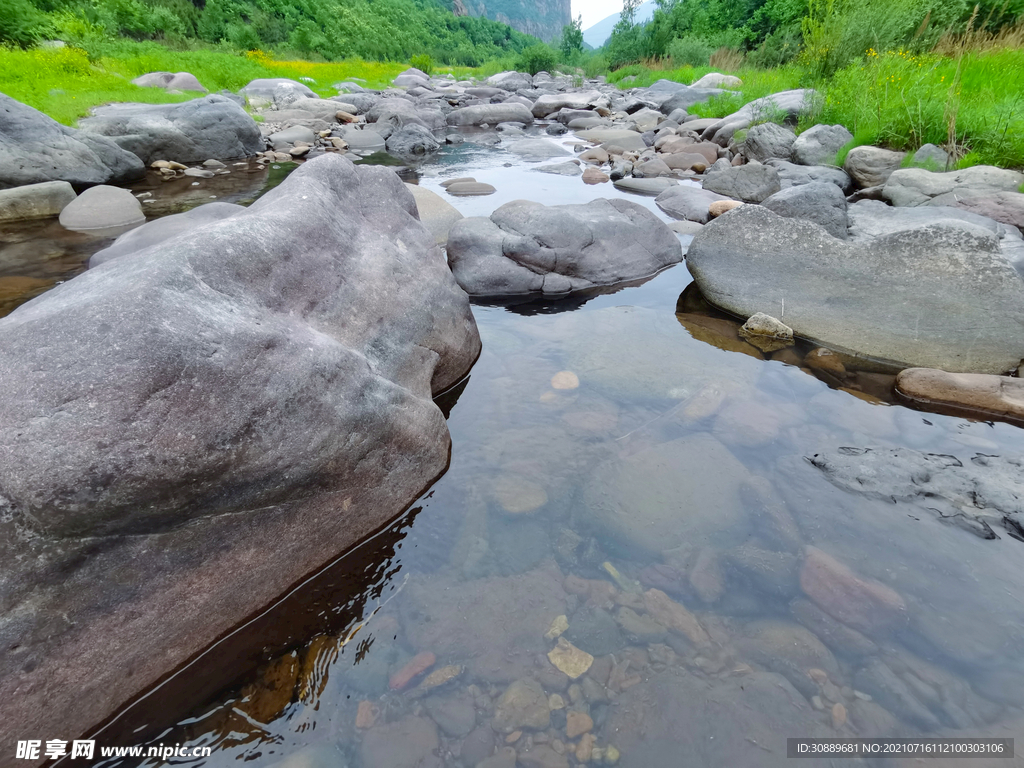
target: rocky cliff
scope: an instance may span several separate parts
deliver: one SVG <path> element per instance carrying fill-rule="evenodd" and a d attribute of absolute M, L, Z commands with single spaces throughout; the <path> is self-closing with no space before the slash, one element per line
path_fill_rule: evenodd
<path fill-rule="evenodd" d="M 532 2 L 525 0 L 449 0 L 448 5 L 456 15 L 481 16 L 508 24 L 514 29 L 537 37 L 545 41 L 550 42 L 559 36 L 563 26 L 569 24 L 571 19 L 570 0 L 539 0 Z"/>

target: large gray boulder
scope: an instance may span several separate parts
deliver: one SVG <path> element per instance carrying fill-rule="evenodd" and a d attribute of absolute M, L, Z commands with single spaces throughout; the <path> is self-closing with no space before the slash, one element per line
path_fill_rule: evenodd
<path fill-rule="evenodd" d="M 507 91 L 516 91 L 529 89 L 533 87 L 533 78 L 530 74 L 516 71 L 506 71 L 490 76 L 485 82 L 488 84 Z"/>
<path fill-rule="evenodd" d="M 92 133 L 109 137 L 121 147 L 137 156 L 145 165 L 161 159 L 184 163 L 200 162 L 209 159 L 229 159 L 247 157 L 262 151 L 263 144 L 258 125 L 237 103 L 221 95 L 211 95 L 203 98 L 178 104 L 161 105 L 139 104 L 115 104 L 95 109 L 94 116 L 79 121 L 82 128 Z"/>
<path fill-rule="evenodd" d="M 529 124 L 533 122 L 533 115 L 528 107 L 518 103 L 513 102 L 498 104 L 481 104 L 455 109 L 447 115 L 447 124 L 453 126 L 476 125 L 496 125 L 501 122 L 517 122 Z"/>
<path fill-rule="evenodd" d="M 743 154 L 747 157 L 762 163 L 771 158 L 778 158 L 784 160 L 789 160 L 796 137 L 795 133 L 791 130 L 775 123 L 768 122 L 755 125 L 748 130 L 743 142 Z"/>
<path fill-rule="evenodd" d="M 533 117 L 543 118 L 564 108 L 575 109 L 582 109 L 602 107 L 606 108 L 610 106 L 610 98 L 596 90 L 542 95 L 535 101 L 532 110 Z"/>
<path fill-rule="evenodd" d="M 743 106 L 740 110 L 712 123 L 703 129 L 703 138 L 725 147 L 737 131 L 747 128 L 755 123 L 765 121 L 794 123 L 798 118 L 814 109 L 818 97 L 817 92 L 812 89 L 798 89 L 776 93 L 756 99 Z"/>
<path fill-rule="evenodd" d="M 882 186 L 892 173 L 899 169 L 907 153 L 894 151 L 872 146 L 861 146 L 850 149 L 844 162 L 844 169 L 853 179 L 861 189 Z"/>
<path fill-rule="evenodd" d="M 838 186 L 825 182 L 816 182 L 808 184 L 790 187 L 773 194 L 762 202 L 763 207 L 783 217 L 801 219 L 813 222 L 821 226 L 832 236 L 844 240 L 848 238 L 847 204 L 846 197 Z"/>
<path fill-rule="evenodd" d="M 450 228 L 448 242 L 448 259 L 455 277 L 466 292 L 475 296 L 491 296 L 533 293 L 564 294 L 646 277 L 682 260 L 682 252 L 677 238 L 656 216 L 638 204 L 624 200 L 597 199 L 586 204 L 551 206 L 520 200 L 501 205 L 489 218 L 478 217 L 463 219 Z"/>
<path fill-rule="evenodd" d="M 122 234 L 109 246 L 93 254 L 88 261 L 89 268 L 94 268 L 112 259 L 122 256 L 140 253 L 151 246 L 210 223 L 223 220 L 246 209 L 242 205 L 220 202 L 211 202 L 182 213 L 161 217 Z"/>
<path fill-rule="evenodd" d="M 418 105 L 405 98 L 396 97 L 382 99 L 374 104 L 372 108 L 366 112 L 366 121 L 372 123 L 389 124 L 397 129 L 411 124 L 417 124 L 427 128 L 431 131 L 444 129 L 447 123 L 445 114 L 437 106 Z"/>
<path fill-rule="evenodd" d="M 436 244 L 444 246 L 447 242 L 449 230 L 458 221 L 465 217 L 449 203 L 436 193 L 417 184 L 406 183 L 406 187 L 414 196 L 420 220 L 434 236 Z"/>
<path fill-rule="evenodd" d="M 253 106 L 261 106 L 277 103 L 280 108 L 290 101 L 300 97 L 317 98 L 317 94 L 304 84 L 298 81 L 285 78 L 262 78 L 251 81 L 239 91 Z"/>
<path fill-rule="evenodd" d="M 727 168 L 708 173 L 703 182 L 703 188 L 724 196 L 746 202 L 759 203 L 782 188 L 777 170 L 771 166 L 753 164 Z"/>
<path fill-rule="evenodd" d="M 895 206 L 916 206 L 925 205 L 954 206 L 963 198 L 1002 192 L 1017 193 L 1024 180 L 1024 173 L 990 166 L 976 166 L 965 169 L 938 173 L 919 168 L 911 168 L 896 170 L 888 177 L 881 195 Z"/>
<path fill-rule="evenodd" d="M 168 90 L 208 92 L 207 88 L 202 85 L 195 76 L 187 72 L 172 73 L 168 72 L 152 72 L 140 76 L 132 80 L 132 84 L 142 87 L 158 87 Z"/>
<path fill-rule="evenodd" d="M 63 208 L 75 199 L 76 193 L 67 181 L 51 181 L 28 185 L 0 191 L 0 222 L 53 217 L 59 215 Z"/>
<path fill-rule="evenodd" d="M 432 154 L 438 151 L 441 145 L 433 135 L 430 130 L 420 125 L 411 124 L 399 129 L 390 135 L 386 141 L 386 148 L 389 153 L 401 158 L 410 158 L 421 157 Z"/>
<path fill-rule="evenodd" d="M 106 185 L 97 185 L 86 190 L 64 207 L 59 216 L 59 222 L 64 228 L 74 231 L 93 233 L 100 236 L 119 234 L 128 228 L 137 226 L 145 221 L 145 215 L 138 199 L 129 191 L 123 188 Z"/>
<path fill-rule="evenodd" d="M 62 125 L 40 112 L 0 93 L 0 189 L 51 181 L 66 181 L 78 188 L 99 184 L 128 182 L 145 175 L 145 169 L 139 158 L 123 149 L 108 138 Z"/>
<path fill-rule="evenodd" d="M 843 125 L 830 125 L 818 124 L 801 133 L 794 142 L 792 148 L 792 158 L 795 163 L 811 166 L 820 165 L 829 165 L 835 162 L 837 153 L 847 144 L 853 140 L 853 136 Z"/>
<path fill-rule="evenodd" d="M 415 200 L 393 172 L 327 155 L 308 162 L 244 211 L 113 260 L 64 283 L 0 320 L 0 449 L 2 604 L 0 643 L 28 652 L 0 654 L 0 695 L 6 703 L 0 734 L 6 740 L 18 733 L 84 733 L 297 583 L 406 508 L 448 465 L 450 442 L 443 414 L 431 399 L 464 378 L 481 344 L 467 298 L 457 286 L 431 233 L 417 219 Z"/>
<path fill-rule="evenodd" d="M 727 200 L 731 198 L 688 184 L 681 184 L 667 188 L 656 197 L 655 202 L 659 208 L 673 218 L 706 224 L 710 219 L 709 207 L 713 202 Z"/>
<path fill-rule="evenodd" d="M 843 169 L 832 166 L 816 165 L 804 166 L 775 158 L 767 160 L 765 164 L 778 170 L 781 186 L 784 188 L 817 182 L 827 182 L 836 185 L 846 194 L 853 192 L 855 188 L 853 180 Z"/>
<path fill-rule="evenodd" d="M 937 224 L 881 236 L 865 243 L 843 243 L 815 224 L 781 217 L 760 206 L 744 206 L 706 225 L 689 247 L 686 263 L 708 301 L 744 318 L 760 311 L 781 319 L 798 334 L 840 350 L 901 365 L 938 368 L 954 372 L 1003 373 L 1016 367 L 1024 356 L 1024 283 L 999 251 L 998 238 L 989 231 L 964 224 Z"/>

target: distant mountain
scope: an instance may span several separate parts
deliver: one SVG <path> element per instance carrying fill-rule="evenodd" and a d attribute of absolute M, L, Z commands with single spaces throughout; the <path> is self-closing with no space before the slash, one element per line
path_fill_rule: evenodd
<path fill-rule="evenodd" d="M 607 41 L 620 17 L 619 12 L 609 16 L 583 31 L 584 42 L 596 49 L 604 45 Z M 655 0 L 647 0 L 636 9 L 636 23 L 645 23 L 651 20 L 657 5 Z"/>
<path fill-rule="evenodd" d="M 570 0 L 443 0 L 445 6 L 449 8 L 458 16 L 472 16 L 483 17 L 504 23 L 516 30 L 539 38 L 547 42 L 551 42 L 560 36 L 563 27 L 571 22 Z"/>

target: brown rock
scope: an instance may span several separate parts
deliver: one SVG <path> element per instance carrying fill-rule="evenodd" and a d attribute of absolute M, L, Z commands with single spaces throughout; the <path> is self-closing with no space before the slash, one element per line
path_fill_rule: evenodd
<path fill-rule="evenodd" d="M 359 702 L 355 725 L 357 729 L 366 729 L 371 728 L 378 722 L 380 715 L 380 710 L 378 706 L 372 702 L 367 700 L 363 700 Z"/>
<path fill-rule="evenodd" d="M 849 568 L 821 550 L 810 546 L 806 550 L 806 557 L 800 576 L 800 585 L 805 594 L 823 611 L 843 623 L 868 635 L 905 623 L 907 619 L 906 604 L 897 592 L 879 582 L 859 577 Z"/>
<path fill-rule="evenodd" d="M 588 733 L 593 729 L 593 720 L 588 714 L 581 712 L 571 711 L 567 713 L 566 724 L 566 736 L 570 739 L 574 739 L 583 734 Z"/>
<path fill-rule="evenodd" d="M 269 723 L 279 716 L 292 700 L 300 672 L 300 668 L 296 653 L 292 652 L 270 662 L 261 673 L 258 680 L 242 688 L 242 698 L 234 707 L 244 712 L 252 719 L 263 724 Z"/>
<path fill-rule="evenodd" d="M 831 711 L 833 727 L 839 729 L 846 723 L 847 718 L 846 707 L 841 703 L 835 703 Z"/>
<path fill-rule="evenodd" d="M 846 369 L 840 357 L 831 351 L 825 348 L 820 347 L 813 350 L 806 355 L 804 359 L 805 364 L 815 370 L 820 370 L 840 378 L 846 377 Z"/>
<path fill-rule="evenodd" d="M 911 368 L 903 371 L 896 377 L 896 388 L 899 395 L 914 401 L 947 405 L 1000 416 L 1024 419 L 1024 379 L 987 374 L 949 373 L 939 370 L 923 368 Z"/>
<path fill-rule="evenodd" d="M 586 733 L 581 738 L 575 749 L 575 756 L 577 760 L 582 763 L 589 762 L 591 758 L 596 739 L 592 734 Z"/>
<path fill-rule="evenodd" d="M 422 652 L 413 657 L 409 662 L 390 678 L 389 683 L 389 687 L 393 690 L 402 690 L 409 685 L 409 683 L 436 663 L 436 656 L 431 652 Z"/>
<path fill-rule="evenodd" d="M 745 204 L 741 201 L 729 200 L 719 200 L 712 202 L 709 206 L 709 214 L 711 218 L 716 218 L 727 212 Z"/>
<path fill-rule="evenodd" d="M 593 185 L 609 181 L 610 177 L 595 167 L 589 166 L 583 171 L 582 180 L 585 184 Z"/>
<path fill-rule="evenodd" d="M 710 639 L 693 614 L 680 604 L 673 600 L 669 596 L 657 589 L 649 589 L 644 594 L 645 606 L 649 615 L 657 622 L 685 636 L 698 647 L 704 647 L 710 644 Z"/>

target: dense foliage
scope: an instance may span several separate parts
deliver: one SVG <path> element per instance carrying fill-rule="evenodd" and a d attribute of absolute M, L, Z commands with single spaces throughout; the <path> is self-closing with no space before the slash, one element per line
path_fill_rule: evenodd
<path fill-rule="evenodd" d="M 275 50 L 313 59 L 336 60 L 354 56 L 377 60 L 407 60 L 416 53 L 446 64 L 478 66 L 485 60 L 519 52 L 537 41 L 504 25 L 484 18 L 457 16 L 432 0 L 4 0 L 5 10 L 0 16 L 0 42 L 24 46 L 52 36 L 90 50 L 110 39 L 161 40 L 175 45 L 226 44 L 240 50 Z"/>

